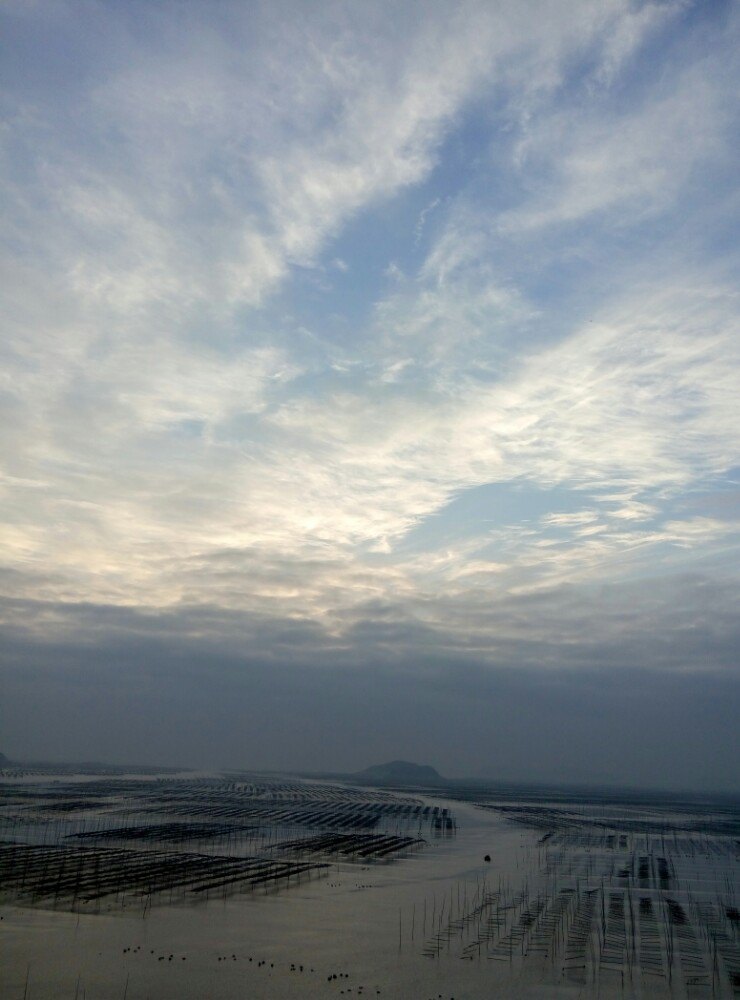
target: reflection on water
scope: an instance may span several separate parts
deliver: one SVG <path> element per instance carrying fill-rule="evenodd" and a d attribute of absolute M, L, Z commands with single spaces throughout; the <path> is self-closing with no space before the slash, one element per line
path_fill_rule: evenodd
<path fill-rule="evenodd" d="M 740 993 L 739 879 L 740 815 L 737 802 L 452 783 L 443 789 L 382 789 L 245 774 L 46 775 L 7 776 L 0 787 L 0 870 L 3 959 L 0 971 L 0 995 L 23 998 L 254 998 L 368 996 L 410 998 L 528 996 L 722 997 Z"/>

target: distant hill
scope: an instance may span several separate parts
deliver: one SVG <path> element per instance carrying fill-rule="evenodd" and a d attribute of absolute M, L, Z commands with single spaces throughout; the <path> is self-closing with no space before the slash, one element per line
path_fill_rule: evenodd
<path fill-rule="evenodd" d="M 2 767 L 6 765 L 11 763 L 11 762 L 4 754 L 0 753 L 0 767 Z"/>
<path fill-rule="evenodd" d="M 373 766 L 349 776 L 355 781 L 371 784 L 424 785 L 434 785 L 443 784 L 445 779 L 431 766 L 398 760 Z"/>

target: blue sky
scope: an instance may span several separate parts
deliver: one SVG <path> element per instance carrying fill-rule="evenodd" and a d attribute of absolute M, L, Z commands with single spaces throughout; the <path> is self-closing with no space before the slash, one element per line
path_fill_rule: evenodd
<path fill-rule="evenodd" d="M 0 484 L 6 753 L 181 757 L 258 766 L 361 766 L 374 754 L 430 758 L 447 771 L 516 777 L 666 783 L 665 770 L 648 764 L 653 741 L 676 744 L 676 783 L 727 788 L 738 784 L 736 727 L 725 714 L 738 700 L 737 549 L 739 459 L 737 293 L 738 6 L 720 2 L 277 3 L 71 3 L 40 0 L 3 5 L 3 301 Z M 378 705 L 392 705 L 410 676 L 449 705 L 449 738 L 442 748 L 429 734 L 434 713 L 398 724 L 383 742 L 351 725 L 336 745 L 302 731 L 306 684 L 319 702 L 343 685 L 375 683 Z M 594 756 L 590 716 L 624 717 L 619 697 L 639 676 L 658 719 L 667 699 L 688 707 L 699 684 L 710 706 L 702 742 L 686 745 L 684 728 L 665 716 L 630 765 Z M 221 727 L 217 703 L 202 718 L 203 752 L 161 735 L 157 719 L 189 711 L 166 698 L 176 687 L 192 709 L 228 678 L 228 706 L 292 689 L 290 738 L 238 737 L 238 717 Z M 463 719 L 471 697 L 499 712 L 496 685 L 520 693 L 519 750 L 505 751 L 483 727 L 474 739 Z M 569 763 L 557 718 L 548 737 L 526 706 L 556 678 L 584 704 L 579 724 L 567 723 L 581 764 Z M 134 744 L 116 723 L 114 689 L 146 718 Z M 150 709 L 140 692 L 178 655 Z M 89 704 L 108 725 L 87 731 Z M 40 705 L 53 717 L 58 725 L 31 722 Z"/>

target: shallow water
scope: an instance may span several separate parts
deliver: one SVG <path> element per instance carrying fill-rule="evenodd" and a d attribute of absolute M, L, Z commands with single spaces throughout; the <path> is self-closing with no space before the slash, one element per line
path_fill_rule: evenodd
<path fill-rule="evenodd" d="M 258 888 L 199 901 L 113 897 L 100 903 L 100 913 L 74 912 L 61 900 L 57 909 L 17 899 L 0 907 L 2 950 L 0 996 L 36 1000 L 47 998 L 253 998 L 332 997 L 451 998 L 569 996 L 732 996 L 731 976 L 740 943 L 735 925 L 725 911 L 738 894 L 738 849 L 731 836 L 666 833 L 671 812 L 653 813 L 659 834 L 619 830 L 626 811 L 614 803 L 589 809 L 579 804 L 584 824 L 572 819 L 575 809 L 550 800 L 535 802 L 537 821 L 552 830 L 512 821 L 512 814 L 414 791 L 415 799 L 455 814 L 457 827 L 447 836 L 426 829 L 427 846 L 390 861 L 332 860 L 329 867 L 300 876 L 277 888 Z M 589 912 L 587 937 L 582 943 L 577 934 L 579 914 Z M 683 812 L 682 825 L 690 829 L 698 814 Z"/>

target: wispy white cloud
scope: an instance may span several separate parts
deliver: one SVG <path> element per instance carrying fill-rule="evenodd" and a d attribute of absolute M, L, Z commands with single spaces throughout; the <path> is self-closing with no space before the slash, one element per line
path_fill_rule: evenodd
<path fill-rule="evenodd" d="M 714 70 L 700 51 L 630 95 L 623 76 L 645 42 L 680 22 L 685 5 L 611 2 L 573 5 L 424 5 L 425 23 L 369 5 L 318 12 L 305 33 L 284 17 L 191 9 L 182 22 L 152 20 L 152 34 L 139 41 L 125 13 L 103 5 L 97 15 L 118 29 L 108 69 L 89 53 L 90 77 L 74 78 L 77 117 L 71 132 L 63 102 L 19 88 L 11 119 L 11 161 L 6 180 L 12 228 L 4 259 L 8 290 L 2 406 L 4 544 L 14 596 L 168 609 L 186 605 L 312 621 L 340 644 L 377 605 L 484 650 L 514 597 L 632 578 L 729 542 L 729 521 L 675 510 L 682 494 L 724 474 L 738 460 L 736 300 L 722 260 L 674 253 L 672 242 L 700 169 L 728 157 L 726 46 Z M 531 494 L 558 489 L 576 498 L 570 510 L 504 517 L 495 509 L 452 541 L 443 532 L 456 498 L 482 486 L 515 483 Z M 403 210 L 406 246 L 389 237 L 385 263 L 364 264 L 362 220 L 375 209 L 387 221 L 392 197 Z M 561 291 L 568 265 L 615 234 L 631 233 L 627 263 L 596 259 L 578 295 Z M 324 284 L 320 307 L 296 275 L 323 266 L 342 291 Z M 437 187 L 435 169 L 455 157 L 455 141 L 472 160 Z M 571 230 L 568 261 L 559 262 L 552 231 L 566 222 Z M 418 266 L 421 228 L 434 208 L 436 226 Z M 648 240 L 643 229 L 661 214 L 665 231 Z M 435 520 L 440 526 L 414 548 L 409 539 Z M 712 192 L 703 189 L 692 211 L 701 215 Z M 510 635 L 525 632 L 516 615 Z"/>
<path fill-rule="evenodd" d="M 663 211 L 673 203 L 693 171 L 699 170 L 724 147 L 721 135 L 730 124 L 723 108 L 716 106 L 721 94 L 708 83 L 702 67 L 693 66 L 668 94 L 611 117 L 595 112 L 556 114 L 529 130 L 518 146 L 516 156 L 520 169 L 535 176 L 554 171 L 555 178 L 534 183 L 531 199 L 522 207 L 503 213 L 498 223 L 504 232 L 535 229 L 561 223 L 573 224 L 594 213 L 620 212 L 620 225 Z"/>

